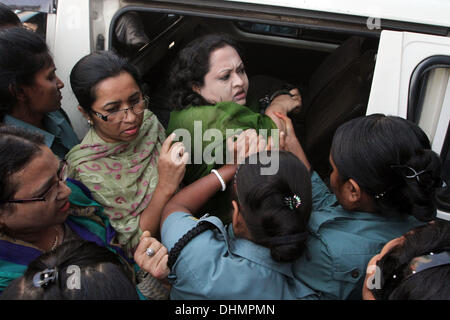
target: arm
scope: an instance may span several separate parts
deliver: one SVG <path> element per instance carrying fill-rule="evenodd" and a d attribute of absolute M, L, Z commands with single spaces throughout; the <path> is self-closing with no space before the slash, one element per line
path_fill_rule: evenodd
<path fill-rule="evenodd" d="M 151 236 L 150 232 L 145 231 L 140 238 L 140 242 L 134 254 L 134 258 L 135 262 L 139 265 L 139 267 L 148 272 L 155 278 L 162 282 L 170 291 L 170 285 L 167 281 L 167 277 L 170 272 L 169 268 L 167 267 L 168 257 L 168 252 L 166 247 L 161 244 L 158 240 Z M 149 248 L 153 249 L 154 255 L 152 256 L 148 256 L 145 251 Z"/>
<path fill-rule="evenodd" d="M 161 228 L 166 218 L 172 213 L 180 211 L 192 214 L 197 212 L 208 200 L 211 197 L 222 188 L 221 184 L 217 177 L 214 173 L 210 173 L 210 174 L 185 187 L 172 198 L 169 201 L 164 208 L 161 219 Z M 226 164 L 217 170 L 222 177 L 226 184 L 231 181 L 235 173 L 237 166 L 236 164 Z"/>
<path fill-rule="evenodd" d="M 139 226 L 142 231 L 150 231 L 151 234 L 156 236 L 159 232 L 160 219 L 162 211 L 167 202 L 173 195 L 176 191 L 184 176 L 186 165 L 189 155 L 184 150 L 183 144 L 180 142 L 171 145 L 175 135 L 171 134 L 164 142 L 161 148 L 161 154 L 158 163 L 158 183 L 155 189 L 151 200 L 146 209 L 142 212 L 139 223 Z"/>
<path fill-rule="evenodd" d="M 210 173 L 184 188 L 178 193 L 168 202 L 163 211 L 160 224 L 161 228 L 166 218 L 173 212 L 183 212 L 191 214 L 195 213 L 217 192 L 222 189 L 222 185 L 215 173 Z M 226 184 L 233 179 L 238 164 L 242 162 L 249 155 L 260 151 L 266 149 L 266 142 L 262 137 L 258 136 L 254 129 L 249 129 L 244 131 L 238 136 L 236 141 L 234 141 L 234 136 L 229 137 L 226 142 L 226 149 L 233 155 L 230 163 L 223 166 L 217 170 L 220 175 Z"/>
<path fill-rule="evenodd" d="M 302 105 L 302 100 L 299 92 L 297 88 L 290 90 L 290 95 L 286 94 L 282 94 L 274 98 L 271 102 L 267 109 L 266 108 L 265 114 L 270 117 L 281 131 L 285 131 L 286 129 L 284 123 L 274 114 L 278 112 L 285 115 L 293 109 Z"/>
<path fill-rule="evenodd" d="M 290 152 L 297 156 L 303 163 L 310 172 L 311 166 L 302 147 L 295 134 L 295 131 L 293 127 L 291 119 L 285 115 L 281 113 L 275 112 L 276 116 L 283 121 L 286 128 L 286 132 L 284 146 L 285 144 L 285 150 Z"/>
<path fill-rule="evenodd" d="M 161 229 L 165 220 L 171 213 L 179 211 L 189 213 L 194 213 L 214 194 L 223 187 L 215 174 L 211 173 L 182 189 L 165 205 L 161 219 Z M 148 272 L 154 277 L 163 282 L 171 272 L 167 266 L 168 260 L 168 252 L 166 248 L 146 230 L 141 237 L 140 242 L 134 254 L 134 258 L 136 262 L 140 267 Z M 233 164 L 227 164 L 217 170 L 225 182 L 229 182 L 233 177 L 237 166 Z M 155 254 L 149 257 L 146 252 L 147 248 L 152 248 Z"/>

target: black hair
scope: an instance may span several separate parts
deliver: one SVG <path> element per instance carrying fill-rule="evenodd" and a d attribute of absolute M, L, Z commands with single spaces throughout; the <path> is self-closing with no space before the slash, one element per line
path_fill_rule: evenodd
<path fill-rule="evenodd" d="M 0 299 L 7 300 L 13 300 L 17 299 L 26 300 L 126 300 L 139 299 L 136 289 L 133 270 L 116 254 L 106 248 L 98 246 L 96 243 L 82 240 L 65 242 L 54 250 L 43 254 L 30 263 L 23 276 L 12 281 L 2 294 Z M 36 274 L 47 269 L 58 271 L 55 280 L 37 287 L 34 284 L 34 278 Z"/>
<path fill-rule="evenodd" d="M 432 151 L 428 137 L 417 125 L 405 119 L 395 116 L 386 116 L 382 114 L 373 114 L 348 121 L 339 127 L 335 133 L 331 148 L 331 156 L 338 170 L 341 181 L 345 181 L 351 178 L 356 181 L 363 191 L 372 197 L 375 213 L 385 216 L 411 215 L 422 221 L 430 221 L 436 216 L 435 192 L 437 187 L 441 186 L 441 161 L 438 155 Z M 419 177 L 410 178 L 406 177 L 411 175 L 412 169 L 419 173 Z"/>
<path fill-rule="evenodd" d="M 102 81 L 108 78 L 117 76 L 124 72 L 129 73 L 133 78 L 141 90 L 140 76 L 136 68 L 125 59 L 110 51 L 96 51 L 87 55 L 79 60 L 72 69 L 70 75 L 70 80 L 71 86 L 80 106 L 89 114 L 92 110 L 92 105 L 96 100 L 96 89 L 98 84 Z"/>
<path fill-rule="evenodd" d="M 234 179 L 234 185 L 237 191 L 231 191 L 231 198 L 237 201 L 251 236 L 252 241 L 270 249 L 272 260 L 279 262 L 290 262 L 296 260 L 306 251 L 306 243 L 309 232 L 308 223 L 312 208 L 312 198 L 310 174 L 302 162 L 290 152 L 282 151 L 270 152 L 251 155 L 239 166 Z M 205 221 L 201 221 L 177 241 L 169 253 L 168 262 L 168 268 L 172 268 L 185 245 L 196 236 L 205 231 L 216 228 L 214 224 Z M 262 168 L 271 168 L 278 158 L 278 171 L 274 174 L 262 175 Z M 296 194 L 298 201 L 292 198 Z M 264 153 L 266 159 L 261 158 Z M 271 159 L 269 163 L 266 158 Z"/>
<path fill-rule="evenodd" d="M 408 232 L 403 243 L 394 247 L 388 252 L 377 262 L 378 270 L 380 270 L 380 280 L 381 288 L 375 288 L 371 290 L 377 300 L 450 300 L 450 264 L 438 266 L 421 271 L 411 275 L 411 271 L 409 266 L 412 259 L 432 253 L 435 254 L 450 250 L 450 221 L 437 220 L 436 221 Z"/>
<path fill-rule="evenodd" d="M 7 27 L 14 26 L 20 26 L 21 22 L 19 18 L 9 7 L 4 4 L 0 3 L 0 29 Z"/>
<path fill-rule="evenodd" d="M 245 221 L 251 237 L 254 242 L 267 247 L 271 250 L 271 255 L 274 260 L 280 262 L 293 261 L 301 256 L 305 251 L 308 232 L 308 223 L 312 208 L 311 182 L 309 172 L 302 162 L 290 152 L 279 151 L 279 166 L 277 174 L 267 175 L 261 174 L 261 169 L 268 166 L 254 160 L 261 154 L 255 154 L 250 156 L 247 163 L 240 165 L 235 178 L 235 190 L 241 213 Z M 287 199 L 291 199 L 295 194 L 300 202 L 299 207 L 295 206 L 296 202 L 290 207 Z M 273 160 L 274 152 L 267 155 Z"/>
<path fill-rule="evenodd" d="M 17 185 L 13 183 L 10 178 L 12 175 L 21 170 L 34 159 L 37 155 L 41 153 L 41 147 L 45 145 L 43 136 L 35 132 L 31 132 L 17 127 L 2 125 L 4 126 L 0 126 L 0 209 L 8 209 L 11 204 L 5 203 L 6 200 L 10 200 L 17 191 Z"/>
<path fill-rule="evenodd" d="M 216 34 L 210 34 L 197 38 L 192 41 L 178 53 L 177 57 L 171 66 L 168 79 L 168 86 L 170 94 L 169 102 L 173 108 L 179 109 L 183 109 L 189 106 L 198 106 L 210 104 L 199 94 L 193 91 L 192 87 L 195 85 L 201 87 L 204 85 L 204 77 L 209 71 L 210 53 L 215 50 L 222 48 L 228 45 L 234 48 L 242 58 L 242 53 L 240 48 L 236 42 L 228 35 L 223 33 Z"/>
<path fill-rule="evenodd" d="M 13 27 L 0 30 L 0 121 L 3 121 L 4 115 L 10 113 L 17 103 L 17 94 L 21 86 L 26 85 L 32 85 L 35 80 L 35 76 L 38 71 L 51 64 L 52 58 L 45 42 L 38 34 L 21 27 Z"/>

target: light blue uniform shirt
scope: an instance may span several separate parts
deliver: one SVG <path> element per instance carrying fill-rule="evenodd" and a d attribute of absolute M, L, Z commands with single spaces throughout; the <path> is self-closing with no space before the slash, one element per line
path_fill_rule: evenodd
<path fill-rule="evenodd" d="M 168 216 L 162 227 L 162 243 L 170 250 L 178 240 L 200 221 L 207 221 L 215 225 L 218 229 L 208 230 L 194 237 L 182 250 L 170 273 L 169 278 L 172 285 L 171 294 L 171 299 L 204 299 L 219 300 L 232 299 L 241 300 L 252 299 L 256 300 L 271 299 L 317 299 L 315 293 L 293 276 L 292 263 L 278 263 L 271 258 L 269 249 L 242 238 L 236 238 L 231 225 L 225 226 L 216 216 L 206 217 L 199 220 L 184 212 L 175 212 Z"/>
<path fill-rule="evenodd" d="M 43 130 L 9 115 L 5 115 L 4 120 L 4 124 L 23 128 L 30 131 L 37 132 L 43 135 L 45 140 L 45 144 L 61 159 L 63 159 L 69 150 L 76 145 L 80 143 L 79 140 L 72 127 L 63 114 L 59 111 L 56 111 L 47 113 L 43 120 L 46 130 Z"/>
<path fill-rule="evenodd" d="M 338 204 L 336 198 L 322 181 L 317 173 L 313 172 L 311 176 L 312 186 L 313 209 L 309 223 L 311 234 L 307 243 L 310 260 L 305 254 L 295 262 L 295 276 L 321 295 L 321 299 L 362 299 L 362 287 L 366 272 L 367 264 L 372 257 L 380 252 L 385 243 L 404 234 L 417 226 L 425 224 L 412 217 L 403 217 L 387 218 L 371 213 L 352 211 L 348 211 Z"/>

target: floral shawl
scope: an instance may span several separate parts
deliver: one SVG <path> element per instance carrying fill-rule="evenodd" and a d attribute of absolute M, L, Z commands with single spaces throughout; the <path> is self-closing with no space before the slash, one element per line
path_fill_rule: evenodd
<path fill-rule="evenodd" d="M 73 148 L 66 156 L 69 167 L 69 177 L 79 180 L 85 184 L 90 190 L 94 199 L 104 207 L 104 213 L 110 220 L 111 224 L 117 232 L 117 239 L 130 256 L 139 242 L 142 232 L 139 227 L 139 220 L 141 212 L 147 208 L 158 181 L 157 165 L 161 146 L 165 138 L 164 129 L 154 114 L 147 109 L 144 114 L 143 122 L 138 137 L 130 142 L 107 143 L 100 138 L 94 129 L 90 129 L 81 143 Z"/>

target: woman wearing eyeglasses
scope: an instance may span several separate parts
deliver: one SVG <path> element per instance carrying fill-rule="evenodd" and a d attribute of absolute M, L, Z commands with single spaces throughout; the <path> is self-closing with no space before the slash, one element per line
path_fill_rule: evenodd
<path fill-rule="evenodd" d="M 82 182 L 90 189 L 95 200 L 105 207 L 104 212 L 109 218 L 118 235 L 118 240 L 131 258 L 143 231 L 149 230 L 154 235 L 158 235 L 161 212 L 165 204 L 176 191 L 184 175 L 187 156 L 181 143 L 172 144 L 173 134 L 166 139 L 164 129 L 156 117 L 147 107 L 147 98 L 143 96 L 137 70 L 125 60 L 110 52 L 94 52 L 81 59 L 71 71 L 70 80 L 73 91 L 79 103 L 79 109 L 91 126 L 82 142 L 71 150 L 66 157 L 69 167 L 69 176 Z"/>
<path fill-rule="evenodd" d="M 65 85 L 56 74 L 56 68 L 45 41 L 38 35 L 21 27 L 12 27 L 0 31 L 0 122 L 9 125 L 20 127 L 33 132 L 37 132 L 44 135 L 46 145 L 62 160 L 67 152 L 74 146 L 80 142 L 61 106 L 61 90 Z"/>
<path fill-rule="evenodd" d="M 44 253 L 53 250 L 66 241 L 81 239 L 94 242 L 101 246 L 110 248 L 115 252 L 124 255 L 120 247 L 114 244 L 114 232 L 107 218 L 101 215 L 102 207 L 92 199 L 86 191 L 79 187 L 77 181 L 68 181 L 64 184 L 66 177 L 66 168 L 65 163 L 60 161 L 46 145 L 43 136 L 20 128 L 9 126 L 1 126 L 0 131 L 0 292 L 8 285 L 10 281 L 21 276 L 25 271 L 29 263 Z"/>

